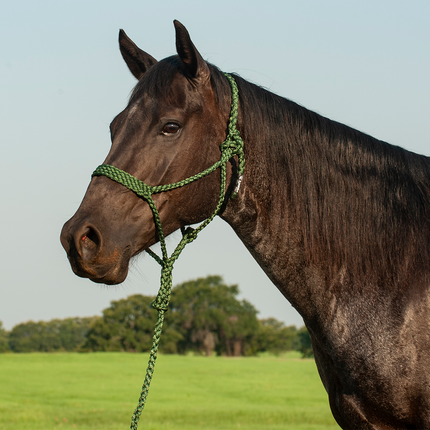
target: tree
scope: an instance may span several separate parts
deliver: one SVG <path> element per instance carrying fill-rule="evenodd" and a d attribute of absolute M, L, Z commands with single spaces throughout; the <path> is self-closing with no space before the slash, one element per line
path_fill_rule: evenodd
<path fill-rule="evenodd" d="M 245 355 L 251 352 L 250 343 L 258 328 L 257 311 L 247 300 L 238 301 L 237 296 L 239 292 L 237 285 L 227 286 L 220 276 L 209 276 L 175 286 L 172 290 L 171 303 L 165 321 L 183 335 L 178 344 L 178 350 L 183 353 L 189 350 L 196 350 L 209 356 L 215 351 L 219 354 L 225 354 L 230 356 Z"/>
<path fill-rule="evenodd" d="M 155 297 L 145 296 L 137 294 L 121 300 L 116 301 L 112 301 L 110 307 L 104 310 L 102 317 L 95 320 L 86 335 L 86 340 L 81 349 L 81 350 L 102 351 L 121 351 L 136 352 L 149 351 L 151 347 L 152 343 L 153 332 L 157 317 L 157 311 L 150 306 Z M 174 353 L 177 352 L 176 345 L 181 338 L 180 333 L 165 325 L 160 344 L 160 352 Z"/>
<path fill-rule="evenodd" d="M 297 328 L 294 326 L 290 326 L 286 327 L 283 322 L 278 321 L 274 318 L 269 318 L 265 319 L 259 320 L 259 329 L 256 338 L 256 349 L 263 352 L 266 351 L 278 354 L 282 352 L 292 350 L 297 344 L 296 338 L 297 336 Z"/>
<path fill-rule="evenodd" d="M 314 358 L 313 351 L 310 336 L 308 331 L 306 327 L 305 326 L 300 329 L 299 329 L 297 333 L 297 337 L 299 344 L 298 350 L 302 353 L 302 357 L 305 358 Z"/>
<path fill-rule="evenodd" d="M 0 321 L 0 353 L 2 353 L 10 351 L 10 348 L 8 342 L 8 335 L 7 331 L 3 328 L 3 324 L 1 320 Z"/>
<path fill-rule="evenodd" d="M 74 351 L 78 349 L 84 343 L 86 339 L 86 335 L 94 321 L 95 321 L 100 317 L 89 317 L 81 318 L 77 317 L 75 318 L 67 318 L 63 320 L 52 320 L 56 325 L 56 332 L 60 340 L 61 348 L 66 351 Z"/>
<path fill-rule="evenodd" d="M 42 352 L 65 351 L 74 351 L 84 342 L 86 333 L 90 325 L 94 318 L 67 318 L 63 320 L 55 319 L 47 322 L 43 321 L 35 322 L 31 321 L 14 326 L 9 335 L 9 345 L 13 352 L 32 352 L 37 351 Z"/>

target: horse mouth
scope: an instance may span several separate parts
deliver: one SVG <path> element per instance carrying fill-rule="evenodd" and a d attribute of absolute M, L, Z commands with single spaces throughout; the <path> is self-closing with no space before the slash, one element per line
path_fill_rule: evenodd
<path fill-rule="evenodd" d="M 79 254 L 75 247 L 71 247 L 68 254 L 68 258 L 73 271 L 76 275 L 83 278 L 87 278 L 96 283 L 100 283 L 108 285 L 114 285 L 122 283 L 126 279 L 128 272 L 129 262 L 132 256 L 131 246 L 127 246 L 120 252 L 117 248 L 109 255 L 104 257 L 100 255 L 92 261 L 84 261 Z"/>

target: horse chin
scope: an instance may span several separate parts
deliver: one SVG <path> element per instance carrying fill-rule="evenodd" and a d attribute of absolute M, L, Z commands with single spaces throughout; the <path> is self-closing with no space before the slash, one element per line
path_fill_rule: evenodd
<path fill-rule="evenodd" d="M 89 278 L 92 282 L 99 283 L 107 285 L 114 285 L 121 284 L 126 279 L 128 272 L 128 268 L 127 270 L 122 273 L 121 273 L 116 276 L 111 276 L 111 274 L 109 274 L 100 278 Z"/>

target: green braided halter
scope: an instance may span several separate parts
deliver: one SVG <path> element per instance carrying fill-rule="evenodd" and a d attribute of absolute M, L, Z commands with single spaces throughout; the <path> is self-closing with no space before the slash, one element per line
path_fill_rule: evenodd
<path fill-rule="evenodd" d="M 154 331 L 152 346 L 145 378 L 137 407 L 132 417 L 130 429 L 136 430 L 145 403 L 153 373 L 164 319 L 164 315 L 168 308 L 172 285 L 172 274 L 173 266 L 186 244 L 196 239 L 198 233 L 210 223 L 219 212 L 224 202 L 226 194 L 226 173 L 228 161 L 234 156 L 238 155 L 238 178 L 235 189 L 231 196 L 233 200 L 237 195 L 243 175 L 245 162 L 243 148 L 244 144 L 236 127 L 238 112 L 238 89 L 234 78 L 230 75 L 225 73 L 231 87 L 232 96 L 231 112 L 229 122 L 227 139 L 220 145 L 221 155 L 220 160 L 204 171 L 176 183 L 156 186 L 150 186 L 124 171 L 110 165 L 101 165 L 93 172 L 92 176 L 105 176 L 123 185 L 145 199 L 151 208 L 160 241 L 162 252 L 162 259 L 148 248 L 147 252 L 161 265 L 161 273 L 160 288 L 156 298 L 151 306 L 159 311 Z M 195 229 L 190 228 L 182 229 L 182 238 L 173 253 L 168 257 L 163 230 L 159 213 L 151 195 L 181 187 L 206 176 L 220 167 L 221 181 L 219 199 L 216 208 L 211 216 Z"/>

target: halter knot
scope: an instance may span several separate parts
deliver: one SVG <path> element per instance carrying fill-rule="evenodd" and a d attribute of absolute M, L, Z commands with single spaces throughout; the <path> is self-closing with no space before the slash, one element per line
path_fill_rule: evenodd
<path fill-rule="evenodd" d="M 236 131 L 236 132 L 227 136 L 227 140 L 223 142 L 220 146 L 221 153 L 228 150 L 231 151 L 232 155 L 238 155 L 242 153 L 243 151 L 244 145 L 243 140 L 242 140 L 238 131 Z"/>

